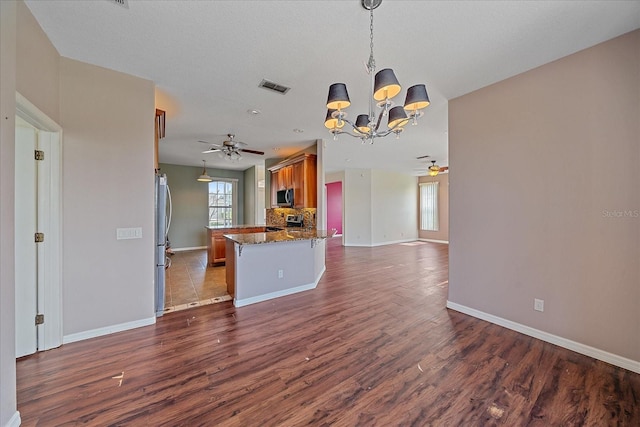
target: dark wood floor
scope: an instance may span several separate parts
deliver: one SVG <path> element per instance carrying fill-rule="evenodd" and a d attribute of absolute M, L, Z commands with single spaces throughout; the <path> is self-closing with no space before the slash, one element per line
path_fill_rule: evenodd
<path fill-rule="evenodd" d="M 372 248 L 342 248 L 334 238 L 328 244 L 327 270 L 317 289 L 238 309 L 228 302 L 167 314 L 156 325 L 72 344 L 22 359 L 17 362 L 18 406 L 25 426 L 91 425 L 152 426 L 490 426 L 640 426 L 640 375 L 635 374 L 445 308 L 448 270 L 447 245 L 438 244 L 394 245 Z"/>

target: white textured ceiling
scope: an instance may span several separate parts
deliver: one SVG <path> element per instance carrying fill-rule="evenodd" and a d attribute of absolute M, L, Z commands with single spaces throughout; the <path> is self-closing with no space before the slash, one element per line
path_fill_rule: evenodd
<path fill-rule="evenodd" d="M 160 162 L 199 166 L 205 158 L 208 166 L 243 169 L 260 162 L 264 157 L 245 155 L 238 165 L 221 161 L 216 154 L 200 154 L 208 147 L 197 140 L 221 143 L 227 133 L 234 133 L 251 148 L 266 151 L 264 158 L 278 157 L 309 145 L 317 139 L 325 139 L 325 167 L 328 172 L 348 168 L 372 168 L 411 172 L 425 164 L 414 157 L 429 154 L 442 165 L 448 164 L 446 101 L 633 30 L 640 27 L 640 1 L 424 1 L 384 0 L 374 14 L 374 50 L 378 69 L 393 68 L 403 88 L 425 82 L 432 102 L 416 127 L 409 126 L 398 141 L 392 135 L 367 146 L 344 134 L 334 141 L 323 126 L 328 85 L 335 82 L 346 82 L 353 105 L 348 109 L 351 118 L 367 111 L 369 99 L 369 79 L 364 67 L 369 55 L 369 14 L 357 0 L 308 1 L 148 1 L 128 0 L 128 9 L 106 0 L 26 0 L 26 4 L 59 52 L 63 56 L 152 80 L 157 86 L 157 107 L 167 111 L 166 138 L 161 141 Z M 257 87 L 263 77 L 293 88 L 284 96 Z M 262 114 L 253 117 L 246 111 L 257 108 Z M 404 102 L 404 89 L 396 102 Z"/>

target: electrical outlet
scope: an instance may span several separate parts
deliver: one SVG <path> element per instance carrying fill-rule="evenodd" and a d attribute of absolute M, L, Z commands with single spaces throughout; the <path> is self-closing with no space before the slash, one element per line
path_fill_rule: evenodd
<path fill-rule="evenodd" d="M 542 312 L 544 311 L 544 300 L 538 299 L 534 299 L 534 310 Z"/>
<path fill-rule="evenodd" d="M 280 269 L 278 271 L 278 278 L 283 278 L 283 271 L 284 270 Z"/>

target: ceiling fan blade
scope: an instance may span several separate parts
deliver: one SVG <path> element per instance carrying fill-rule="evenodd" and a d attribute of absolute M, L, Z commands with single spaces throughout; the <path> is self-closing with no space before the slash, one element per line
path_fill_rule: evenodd
<path fill-rule="evenodd" d="M 221 151 L 219 148 L 213 148 L 213 147 L 208 150 L 201 152 L 204 154 L 216 152 Z"/>
<path fill-rule="evenodd" d="M 447 171 L 450 168 L 447 166 L 443 166 L 445 167 L 440 167 L 439 170 L 441 172 Z"/>
<path fill-rule="evenodd" d="M 415 158 L 418 160 L 428 158 L 431 156 L 429 155 L 425 155 L 421 156 Z"/>
<path fill-rule="evenodd" d="M 239 149 L 238 151 L 246 152 L 249 153 L 259 155 L 264 155 L 264 152 L 256 150 L 248 149 Z"/>

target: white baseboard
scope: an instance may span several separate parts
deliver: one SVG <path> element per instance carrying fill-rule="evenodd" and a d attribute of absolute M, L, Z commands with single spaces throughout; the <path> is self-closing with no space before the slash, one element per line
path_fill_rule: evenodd
<path fill-rule="evenodd" d="M 171 247 L 170 250 L 174 252 L 190 251 L 193 250 L 207 249 L 207 247 L 205 246 L 198 246 L 196 247 L 191 247 L 175 248 Z"/>
<path fill-rule="evenodd" d="M 235 307 L 237 308 L 265 301 L 272 299 L 297 293 L 309 290 L 315 289 L 326 269 L 326 265 L 316 278 L 314 283 L 307 284 L 296 287 L 283 290 L 260 295 L 253 297 L 243 299 L 239 300 L 234 298 L 233 302 Z"/>
<path fill-rule="evenodd" d="M 5 425 L 5 427 L 19 427 L 21 424 L 21 419 L 19 411 L 16 411 L 11 418 Z"/>
<path fill-rule="evenodd" d="M 344 243 L 344 246 L 351 247 L 375 247 L 395 244 L 411 242 L 416 241 L 416 238 L 410 238 L 408 239 L 397 240 L 391 241 L 379 242 L 370 244 Z"/>
<path fill-rule="evenodd" d="M 640 361 L 636 361 L 577 342 L 512 321 L 477 310 L 472 308 L 448 301 L 446 307 L 453 310 L 472 316 L 515 331 L 541 340 L 576 352 L 602 361 L 628 370 L 636 373 L 640 373 Z"/>
<path fill-rule="evenodd" d="M 438 240 L 432 239 L 420 238 L 417 240 L 423 241 L 437 243 L 449 244 L 449 241 L 445 240 Z"/>
<path fill-rule="evenodd" d="M 241 307 L 265 301 L 272 299 L 297 293 L 313 289 L 317 286 L 312 283 L 309 284 L 303 285 L 296 287 L 283 290 L 260 295 L 253 297 L 243 299 L 239 300 L 234 298 L 234 307 Z"/>
<path fill-rule="evenodd" d="M 156 316 L 150 318 L 142 319 L 135 321 L 118 324 L 77 333 L 63 336 L 63 344 L 65 344 L 97 337 L 123 331 L 140 327 L 151 325 L 156 322 Z"/>
<path fill-rule="evenodd" d="M 315 280 L 314 287 L 314 288 L 317 287 L 318 284 L 323 275 L 326 270 L 326 265 L 324 265 L 322 269 L 319 273 Z"/>
<path fill-rule="evenodd" d="M 415 236 L 412 238 L 398 240 L 373 243 L 371 246 L 373 247 L 389 245 L 403 243 L 412 242 L 416 240 Z"/>

